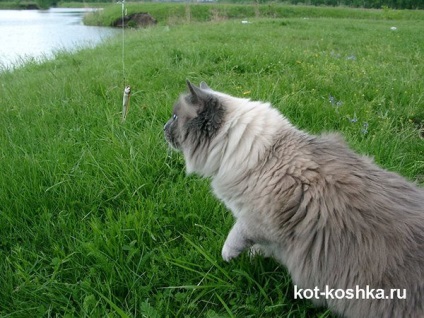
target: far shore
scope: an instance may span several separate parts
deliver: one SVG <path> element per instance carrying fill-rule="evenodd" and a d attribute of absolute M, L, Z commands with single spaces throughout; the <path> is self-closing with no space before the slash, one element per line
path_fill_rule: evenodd
<path fill-rule="evenodd" d="M 10 1 L 12 2 L 0 2 L 0 10 L 45 10 L 50 8 L 45 8 L 41 7 L 35 2 L 17 2 Z M 109 4 L 110 3 L 94 3 L 72 2 L 61 2 L 61 3 L 51 7 L 53 7 L 53 8 L 57 7 L 64 8 L 76 8 L 87 7 L 91 8 L 91 7 L 95 8 L 102 7 Z"/>

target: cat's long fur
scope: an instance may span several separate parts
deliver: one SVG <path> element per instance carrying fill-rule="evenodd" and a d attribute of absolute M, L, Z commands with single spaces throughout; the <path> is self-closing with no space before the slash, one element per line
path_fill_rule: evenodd
<path fill-rule="evenodd" d="M 224 244 L 222 255 L 226 262 L 236 257 L 244 250 L 250 247 L 272 256 L 287 267 L 295 284 L 300 288 L 325 290 L 325 286 L 336 289 L 363 288 L 385 289 L 388 295 L 391 288 L 406 290 L 406 299 L 378 300 L 339 299 L 315 300 L 317 304 L 326 305 L 334 312 L 349 318 L 424 318 L 424 191 L 399 175 L 380 168 L 369 158 L 353 153 L 338 134 L 310 135 L 297 129 L 268 103 L 250 101 L 213 91 L 204 83 L 197 87 L 188 82 L 189 93 L 181 96 L 174 108 L 174 116 L 165 126 L 165 136 L 170 144 L 183 152 L 188 173 L 192 172 L 211 178 L 214 192 L 232 212 L 236 220 Z"/>

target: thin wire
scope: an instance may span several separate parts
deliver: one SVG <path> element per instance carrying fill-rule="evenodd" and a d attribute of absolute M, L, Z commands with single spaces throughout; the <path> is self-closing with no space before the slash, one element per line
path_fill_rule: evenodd
<path fill-rule="evenodd" d="M 131 93 L 131 87 L 128 85 L 126 85 L 126 79 L 125 58 L 125 14 L 126 16 L 125 7 L 125 0 L 121 0 L 122 16 L 122 61 L 123 83 L 125 87 L 124 92 L 123 99 L 122 120 L 122 122 L 125 122 L 127 114 L 128 114 L 130 99 Z"/>
<path fill-rule="evenodd" d="M 126 81 L 125 60 L 125 0 L 122 0 L 121 2 L 122 14 L 122 25 L 121 23 L 122 29 L 122 68 L 123 76 L 124 86 L 126 85 Z"/>

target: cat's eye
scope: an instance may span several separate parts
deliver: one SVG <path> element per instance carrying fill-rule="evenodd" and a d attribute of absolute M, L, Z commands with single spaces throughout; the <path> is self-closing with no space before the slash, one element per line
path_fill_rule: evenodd
<path fill-rule="evenodd" d="M 173 120 L 177 120 L 178 117 L 175 113 L 173 116 Z"/>

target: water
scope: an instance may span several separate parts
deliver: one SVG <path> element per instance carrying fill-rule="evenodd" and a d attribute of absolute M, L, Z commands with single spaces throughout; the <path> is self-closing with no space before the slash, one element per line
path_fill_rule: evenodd
<path fill-rule="evenodd" d="M 54 56 L 54 52 L 61 50 L 71 51 L 88 46 L 94 46 L 109 37 L 118 34 L 119 30 L 111 28 L 90 26 L 86 26 L 82 24 L 82 16 L 93 9 L 85 9 L 53 8 L 48 10 L 0 10 L 0 68 L 7 68 L 20 65 L 29 59 L 42 60 Z"/>

